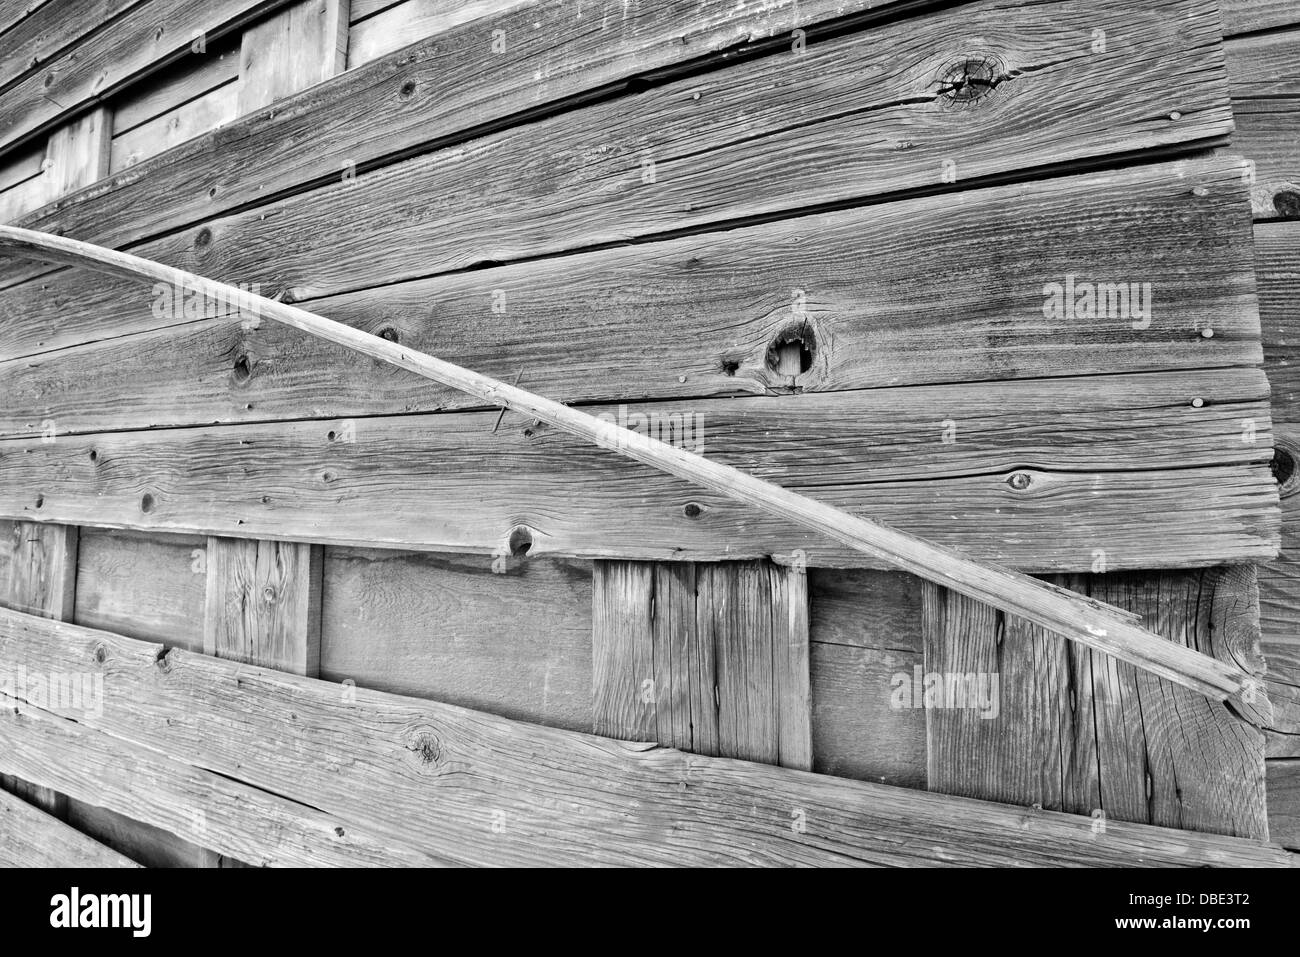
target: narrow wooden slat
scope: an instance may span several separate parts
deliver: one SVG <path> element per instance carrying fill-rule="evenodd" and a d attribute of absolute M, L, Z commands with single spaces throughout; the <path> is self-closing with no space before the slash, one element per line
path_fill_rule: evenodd
<path fill-rule="evenodd" d="M 354 179 L 332 170 L 337 182 L 262 208 L 231 215 L 148 244 L 147 257 L 202 271 L 212 264 L 299 300 L 493 262 L 506 262 L 829 204 L 847 203 L 907 190 L 942 188 L 946 162 L 959 162 L 961 181 L 1023 173 L 1045 165 L 1220 138 L 1230 129 L 1213 0 L 1163 0 L 1136 8 L 1120 0 L 1070 0 L 1052 5 L 984 3 L 933 13 L 870 31 L 811 44 L 796 62 L 788 51 L 662 86 L 421 156 Z M 943 76 L 961 70 L 984 49 L 991 70 L 1008 77 L 984 98 L 954 103 Z M 1095 55 L 1078 37 L 1097 28 L 1112 31 L 1110 53 Z M 355 210 L 345 233 L 331 228 L 330 218 L 341 203 Z M 906 69 L 882 71 L 879 49 L 897 49 Z M 374 257 L 351 239 L 358 234 L 387 247 L 385 257 Z M 981 23 L 981 39 L 974 50 L 962 34 L 973 17 Z M 411 195 L 444 198 L 412 216 Z M 204 190 L 202 219 L 213 215 L 210 190 Z M 601 129 L 601 148 L 592 148 L 592 129 Z M 1057 107 L 1063 97 L 1076 104 L 1068 114 Z M 932 132 L 913 143 L 917 125 Z M 271 190 L 258 180 L 258 199 Z"/>
<path fill-rule="evenodd" d="M 0 246 L 21 255 L 44 254 L 117 275 L 132 276 L 190 289 L 244 311 L 276 321 L 474 395 L 486 403 L 523 413 L 605 449 L 812 531 L 898 569 L 916 574 L 975 599 L 986 600 L 1097 650 L 1109 653 L 1219 700 L 1254 693 L 1254 679 L 1245 672 L 1191 650 L 1167 643 L 1133 624 L 1133 617 L 1045 585 L 1011 570 L 974 563 L 963 554 L 847 512 L 659 440 L 438 358 L 417 352 L 287 304 L 136 257 L 81 242 L 0 225 Z M 140 499 L 140 510 L 151 513 L 157 501 L 148 491 Z M 336 476 L 327 468 L 321 478 L 327 486 Z M 1268 553 L 1273 558 L 1273 529 L 1268 530 Z M 699 506 L 684 509 L 688 517 L 701 515 Z M 1025 489 L 1033 481 L 1011 483 Z M 518 528 L 508 534 L 513 546 Z"/>
<path fill-rule="evenodd" d="M 45 156 L 43 145 L 19 151 L 7 155 L 0 164 L 0 192 L 39 175 L 43 170 Z"/>
<path fill-rule="evenodd" d="M 73 868 L 135 868 L 137 864 L 107 847 L 86 837 L 56 818 L 10 795 L 0 792 L 0 867 Z"/>
<path fill-rule="evenodd" d="M 319 674 L 322 550 L 320 545 L 216 538 L 209 538 L 206 551 L 207 583 L 204 625 L 204 651 L 208 654 L 313 677 Z"/>
<path fill-rule="evenodd" d="M 242 35 L 237 113 L 243 116 L 325 80 L 343 71 L 346 65 L 348 45 L 349 0 L 300 0 L 286 9 L 245 31 Z"/>
<path fill-rule="evenodd" d="M 978 191 L 803 218 L 723 233 L 382 287 L 319 301 L 315 312 L 507 379 L 525 367 L 531 387 L 566 402 L 789 391 L 790 380 L 772 367 L 775 339 L 795 327 L 812 343 L 812 367 L 794 381 L 801 393 L 903 385 L 1258 364 L 1261 360 L 1251 227 L 1240 214 L 1247 193 L 1240 160 L 1215 159 Z M 231 312 L 186 290 L 130 284 L 73 270 L 0 294 L 0 356 L 20 357 L 94 339 L 92 345 L 0 364 L 11 395 L 0 415 L 0 434 L 34 430 L 53 415 L 62 432 L 287 418 L 302 415 L 364 415 L 463 407 L 474 400 L 448 387 L 411 388 L 410 379 L 347 351 L 270 323 L 252 323 L 238 316 L 195 322 Z M 1080 283 L 1120 283 L 1150 307 L 1149 317 L 1133 298 L 1090 321 L 1050 307 L 1051 290 L 1074 277 Z M 934 269 L 933 249 L 943 249 L 947 269 Z M 1114 224 L 1105 231 L 1086 226 L 1098 220 Z"/>
<path fill-rule="evenodd" d="M 348 68 L 355 68 L 421 40 L 446 32 L 453 27 L 483 18 L 496 15 L 515 7 L 529 6 L 526 0 L 408 0 L 371 15 L 351 31 L 348 53 Z M 366 8 L 354 1 L 354 6 Z"/>
<path fill-rule="evenodd" d="M 1287 30 L 1232 38 L 1225 43 L 1230 69 L 1230 85 L 1234 97 L 1265 97 L 1300 96 L 1300 67 L 1296 63 L 1294 53 L 1299 30 Z"/>
<path fill-rule="evenodd" d="M 806 579 L 805 572 L 759 563 L 699 565 L 687 563 L 596 562 L 593 583 L 593 639 L 594 729 L 599 735 L 654 742 L 700 754 L 729 757 L 808 770 L 812 768 Z"/>
<path fill-rule="evenodd" d="M 1268 761 L 1268 797 L 1270 832 L 1273 836 L 1273 840 L 1285 847 L 1300 851 L 1300 761 L 1292 760 Z"/>
<path fill-rule="evenodd" d="M 181 107 L 220 87 L 237 82 L 239 75 L 239 59 L 238 38 L 227 38 L 212 45 L 205 44 L 202 52 L 182 59 L 170 69 L 150 78 L 148 83 L 133 86 L 113 100 L 115 136 L 121 135 L 162 116 L 174 113 Z"/>
<path fill-rule="evenodd" d="M 177 650 L 0 610 L 0 658 L 48 670 L 103 670 L 105 695 L 103 713 L 85 718 L 86 725 L 150 747 L 183 762 L 372 826 L 405 834 L 411 847 L 457 862 L 483 864 L 788 864 L 914 863 L 1035 865 L 1288 863 L 1279 848 L 1255 842 L 1115 822 L 1100 839 L 1085 818 L 897 789 L 527 725 L 477 712 L 361 689 L 345 704 L 338 685 Z"/>
<path fill-rule="evenodd" d="M 111 145 L 112 114 L 109 109 L 101 107 L 93 110 L 76 120 L 55 130 L 50 136 L 47 149 L 46 190 L 51 199 L 68 194 L 107 175 Z"/>
<path fill-rule="evenodd" d="M 189 53 L 199 34 L 210 43 L 261 14 L 285 4 L 284 0 L 153 0 L 135 6 L 102 30 L 87 35 L 85 39 L 48 60 L 40 71 L 32 72 L 0 95 L 0 149 L 22 142 L 55 124 L 59 118 L 104 99 L 129 83 Z"/>
<path fill-rule="evenodd" d="M 926 634 L 925 681 L 939 675 L 934 707 L 927 707 L 929 788 L 943 792 L 1098 816 L 1103 828 L 1116 819 L 1267 840 L 1262 733 L 1229 710 L 1107 657 L 1071 647 L 1053 635 L 967 599 L 927 585 L 924 618 Z M 1245 568 L 1201 572 L 1095 577 L 1067 582 L 1104 600 L 1142 613 L 1149 627 L 1173 640 L 1262 671 L 1253 572 Z M 1268 710 L 1262 692 L 1254 707 Z"/>
<path fill-rule="evenodd" d="M 0 696 L 6 707 L 0 709 L 0 766 L 74 797 L 75 818 L 100 830 L 113 828 L 112 839 L 128 846 L 139 846 L 157 860 L 196 866 L 201 860 L 178 855 L 177 845 L 196 855 L 198 841 L 236 859 L 267 866 L 428 866 L 442 861 L 411 847 L 399 837 L 377 833 L 345 819 L 165 756 L 149 748 Z M 70 866 L 92 866 L 90 861 L 69 861 Z"/>

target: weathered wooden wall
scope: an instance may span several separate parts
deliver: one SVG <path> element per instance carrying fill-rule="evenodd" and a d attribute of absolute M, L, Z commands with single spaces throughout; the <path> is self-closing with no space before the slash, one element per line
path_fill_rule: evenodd
<path fill-rule="evenodd" d="M 1286 480 L 1292 423 L 1287 321 L 1294 308 L 1295 125 L 1286 62 L 1291 18 L 1274 3 L 1225 3 L 1226 69 L 1213 0 L 908 3 L 779 2 L 738 10 L 732 2 L 446 3 L 101 1 L 100 19 L 65 19 L 51 39 L 49 4 L 0 32 L 7 73 L 0 73 L 0 218 L 115 246 L 284 298 L 357 326 L 611 416 L 693 416 L 708 455 L 986 557 L 1048 574 L 1140 612 L 1164 636 L 1259 666 L 1260 637 L 1251 576 L 1209 567 L 1273 560 L 1279 527 L 1275 473 Z M 944 595 L 722 499 L 287 330 L 68 269 L 12 262 L 0 269 L 0 368 L 10 400 L 0 414 L 0 513 L 15 534 L 64 535 L 74 584 L 56 617 L 195 653 L 484 711 L 569 732 L 597 731 L 857 779 L 1073 812 L 1123 860 L 1123 821 L 1265 837 L 1264 737 L 1227 710 Z M 231 780 L 206 745 L 176 766 L 97 730 L 44 718 L 7 739 L 82 755 L 42 781 L 56 814 L 145 864 L 381 862 L 393 842 L 355 803 L 314 811 Z M 1273 716 L 1266 716 L 1272 838 L 1296 846 L 1295 573 L 1287 569 L 1293 481 L 1283 482 L 1282 557 L 1258 575 Z M 957 660 L 1004 677 L 1000 719 L 899 705 L 899 686 Z M 1150 321 L 1046 316 L 1043 287 L 1070 276 L 1152 283 L 1157 304 Z M 472 861 L 560 859 L 561 849 L 525 842 Z M 436 834 L 392 862 L 463 859 Z M 159 793 L 88 768 L 126 759 Z M 53 75 L 61 109 L 33 95 Z M 23 567 L 0 546 L 0 573 Z M 265 816 L 253 832 L 238 801 Z M 146 28 L 166 5 L 167 29 Z"/>

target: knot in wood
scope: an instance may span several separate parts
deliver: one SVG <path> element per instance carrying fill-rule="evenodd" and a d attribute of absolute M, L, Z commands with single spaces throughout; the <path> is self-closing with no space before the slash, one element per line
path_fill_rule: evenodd
<path fill-rule="evenodd" d="M 1002 82 L 1010 78 L 1003 62 L 995 56 L 987 54 L 967 56 L 952 63 L 943 72 L 938 82 L 938 93 L 941 98 L 950 103 L 963 105 L 976 103 L 990 96 Z"/>

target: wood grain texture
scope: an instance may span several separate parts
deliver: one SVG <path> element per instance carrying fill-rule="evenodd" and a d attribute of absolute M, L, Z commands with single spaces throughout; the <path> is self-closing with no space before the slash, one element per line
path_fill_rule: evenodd
<path fill-rule="evenodd" d="M 38 216 L 43 227 L 120 247 L 313 182 L 339 178 L 344 163 L 367 169 L 388 157 L 417 150 L 431 140 L 452 141 L 515 116 L 579 98 L 643 72 L 671 72 L 704 60 L 726 64 L 738 51 L 833 17 L 899 5 L 878 0 L 782 0 L 739 8 L 730 0 L 598 0 L 577 10 L 569 0 L 552 0 L 491 19 L 489 30 L 474 22 L 350 72 L 249 117 L 220 134 L 209 134 L 171 153 L 120 174 Z M 510 36 L 506 54 L 487 56 L 493 28 Z M 599 29 L 574 29 L 575 15 L 580 23 L 599 25 Z M 569 36 L 572 41 L 556 47 L 555 36 Z M 326 141 L 316 134 L 323 130 L 337 131 Z"/>
<path fill-rule="evenodd" d="M 1221 6 L 1224 34 L 1228 36 L 1300 23 L 1300 13 L 1291 0 L 1222 0 Z"/>
<path fill-rule="evenodd" d="M 493 413 L 455 414 L 61 437 L 56 443 L 15 439 L 0 445 L 0 515 L 84 525 L 343 544 L 382 544 L 492 554 L 521 527 L 536 555 L 696 560 L 748 559 L 805 551 L 811 567 L 879 567 L 879 561 L 708 491 L 518 418 L 493 435 Z M 817 449 L 771 464 L 730 444 L 722 430 L 708 459 L 754 469 L 825 502 L 1012 566 L 1045 571 L 1090 568 L 1102 548 L 1114 569 L 1273 558 L 1277 532 L 1276 488 L 1266 465 L 1245 464 L 1114 472 L 1056 471 L 1022 467 L 1028 486 L 1016 489 L 1005 471 L 925 479 L 925 457 L 942 449 L 931 431 L 917 457 L 919 476 L 891 475 L 886 481 L 819 484 Z"/>
<path fill-rule="evenodd" d="M 1252 210 L 1257 221 L 1300 215 L 1300 141 L 1300 98 L 1261 98 L 1257 99 L 1235 99 L 1233 103 L 1236 129 L 1230 150 L 1253 161 L 1255 166 L 1251 188 Z"/>
<path fill-rule="evenodd" d="M 242 36 L 239 66 L 240 70 L 237 110 L 239 115 L 248 114 L 325 80 L 343 71 L 347 60 L 349 12 L 349 0 L 299 0 L 287 8 L 244 31 Z"/>
<path fill-rule="evenodd" d="M 205 654 L 313 677 L 319 674 L 322 554 L 321 546 L 301 543 L 212 538 L 207 541 L 206 558 L 207 570 L 203 646 Z"/>
<path fill-rule="evenodd" d="M 101 107 L 92 110 L 75 120 L 54 130 L 48 140 L 45 179 L 46 195 L 51 199 L 68 194 L 97 180 L 108 173 L 111 143 L 112 115 L 109 109 Z"/>
<path fill-rule="evenodd" d="M 502 409 L 519 413 L 625 458 L 824 536 L 854 551 L 1024 617 L 1065 636 L 1221 701 L 1254 692 L 1254 679 L 1240 669 L 1183 646 L 1170 644 L 1133 623 L 1136 617 L 1044 584 L 1006 567 L 979 563 L 963 553 L 807 496 L 661 440 L 436 357 L 406 349 L 381 336 L 375 336 L 299 308 L 146 259 L 75 240 L 19 228 L 0 226 L 0 244 L 22 255 L 38 252 L 69 263 L 86 264 L 99 271 L 188 287 L 205 296 L 216 297 L 243 311 L 252 312 L 465 392 Z M 1008 484 L 1023 491 L 1032 484 L 1032 476 L 1016 475 Z M 155 510 L 153 493 L 145 493 L 139 502 L 142 513 Z M 527 529 L 515 528 L 509 533 L 513 551 L 515 537 L 528 537 Z M 696 504 L 684 510 L 688 518 L 703 514 Z"/>
<path fill-rule="evenodd" d="M 138 163 L 151 156 L 169 149 L 194 137 L 232 121 L 237 115 L 237 84 L 232 81 L 209 91 L 114 138 L 112 142 L 110 169 L 114 172 Z"/>
<path fill-rule="evenodd" d="M 1285 30 L 1231 38 L 1225 44 L 1229 69 L 1230 87 L 1234 98 L 1300 96 L 1300 66 L 1297 66 L 1294 54 L 1299 30 Z"/>
<path fill-rule="evenodd" d="M 205 863 L 202 843 L 232 857 L 265 866 L 428 866 L 441 861 L 411 848 L 398 837 L 376 833 L 347 820 L 170 758 L 151 749 L 0 696 L 7 706 L 0 710 L 0 766 L 72 795 L 70 823 L 103 843 L 113 845 L 146 866 L 197 867 Z"/>
<path fill-rule="evenodd" d="M 132 868 L 138 865 L 114 851 L 83 835 L 58 819 L 8 794 L 0 792 L 0 867 L 47 868 Z"/>
<path fill-rule="evenodd" d="M 948 162 L 957 162 L 961 182 L 1028 171 L 1069 157 L 1074 161 L 1223 137 L 1230 124 L 1213 0 L 1163 0 L 1136 8 L 1122 0 L 1064 0 L 1050 5 L 983 0 L 983 5 L 934 13 L 758 59 L 490 135 L 185 230 L 147 244 L 144 256 L 201 273 L 215 271 L 303 299 L 491 263 L 507 262 L 662 234 L 943 185 Z M 985 97 L 965 101 L 950 92 L 943 78 L 975 57 L 1006 78 Z M 1081 39 L 1096 28 L 1110 31 L 1109 52 L 1095 55 Z M 340 207 L 348 207 L 350 230 L 339 232 L 327 223 Z M 375 241 L 389 247 L 381 261 L 368 253 Z M 879 62 L 880 49 L 893 50 L 890 68 Z M 410 196 L 440 198 L 412 208 Z"/>
<path fill-rule="evenodd" d="M 1239 160 L 1215 159 L 913 200 L 665 242 L 382 287 L 314 302 L 315 311 L 358 328 L 510 380 L 525 366 L 530 388 L 566 402 L 788 391 L 793 381 L 775 371 L 768 357 L 775 339 L 795 325 L 814 341 L 812 363 L 792 384 L 804 393 L 902 385 L 1259 364 L 1251 227 L 1241 214 L 1246 190 Z M 296 417 L 306 405 L 313 416 L 371 414 L 463 407 L 474 401 L 456 390 L 414 381 L 353 353 L 270 323 L 234 317 L 195 322 L 223 311 L 216 302 L 71 270 L 0 294 L 0 356 L 26 357 L 0 365 L 11 398 L 0 418 L 0 432 L 31 431 L 52 416 L 60 432 Z M 1074 275 L 1082 282 L 1150 282 L 1150 322 L 1111 310 L 1093 321 L 1045 310 L 1045 289 Z M 87 340 L 105 340 L 51 354 L 31 356 Z M 952 268 L 934 269 L 935 248 Z"/>
<path fill-rule="evenodd" d="M 66 49 L 83 42 L 106 23 L 133 7 L 141 5 L 142 0 L 82 0 L 82 2 L 42 5 L 8 29 L 0 30 L 0 90 L 37 69 Z"/>
<path fill-rule="evenodd" d="M 41 70 L 30 73 L 0 94 L 0 149 L 16 145 L 55 125 L 61 117 L 73 114 L 117 92 L 127 84 L 186 55 L 200 33 L 212 41 L 263 13 L 285 4 L 284 0 L 152 0 L 129 10 L 104 29 L 87 34 L 83 40 L 46 61 Z"/>
<path fill-rule="evenodd" d="M 1267 781 L 1270 831 L 1275 842 L 1293 850 L 1300 850 L 1300 760 L 1275 760 L 1268 762 L 1268 776 Z"/>
<path fill-rule="evenodd" d="M 86 528 L 81 530 L 78 554 L 76 601 L 73 620 L 82 625 L 109 630 L 134 638 L 159 641 L 169 646 L 195 651 L 203 650 L 203 624 L 206 587 L 206 539 L 196 536 L 151 535 L 128 532 Z"/>
<path fill-rule="evenodd" d="M 592 710 L 591 645 L 591 568 L 587 563 L 511 556 L 475 557 L 329 547 L 325 553 L 321 650 L 321 678 L 472 708 L 523 721 L 578 731 L 590 731 Z"/>
<path fill-rule="evenodd" d="M 334 813 L 405 835 L 410 846 L 461 863 L 528 864 L 1010 864 L 1287 864 L 1281 849 L 1256 842 L 1116 822 L 1099 838 L 1088 819 L 886 787 L 527 725 L 461 709 L 357 688 L 355 701 L 341 705 L 338 685 L 204 656 L 0 610 L 0 658 L 25 661 L 30 668 L 104 670 L 105 708 L 84 724 L 166 752 L 170 757 Z"/>
<path fill-rule="evenodd" d="M 1268 839 L 1264 783 L 1263 735 L 1223 705 L 1212 703 L 1106 657 L 1070 647 L 1053 636 L 983 605 L 925 586 L 926 675 L 945 675 L 943 688 L 962 676 L 989 683 L 969 686 L 972 695 L 927 707 L 929 788 L 943 792 L 1086 814 L 1100 812 L 1104 827 L 1114 819 Z M 1225 569 L 1202 572 L 1113 576 L 1071 580 L 1067 584 L 1142 615 L 1151 628 L 1172 639 L 1258 671 L 1262 669 L 1252 571 Z M 1268 710 L 1261 696 L 1254 706 Z"/>
<path fill-rule="evenodd" d="M 812 769 L 806 572 L 758 562 L 717 564 L 614 562 L 595 562 L 593 584 L 593 728 L 598 735 L 651 742 L 700 754 L 738 758 L 806 770 Z"/>
<path fill-rule="evenodd" d="M 239 37 L 229 37 L 206 45 L 203 51 L 184 58 L 169 68 L 150 77 L 147 83 L 135 85 L 113 99 L 115 137 L 125 134 L 148 122 L 175 111 L 184 105 L 216 89 L 237 81 L 239 76 Z"/>
<path fill-rule="evenodd" d="M 422 40 L 448 31 L 452 28 L 478 19 L 497 16 L 515 7 L 531 6 L 527 0 L 415 0 L 405 0 L 373 14 L 366 13 L 363 21 L 352 28 L 349 38 L 348 55 L 348 69 L 355 68 Z M 510 37 L 507 32 L 503 41 L 508 50 Z M 353 6 L 360 7 L 370 6 L 354 1 Z M 491 48 L 490 34 L 485 44 Z"/>

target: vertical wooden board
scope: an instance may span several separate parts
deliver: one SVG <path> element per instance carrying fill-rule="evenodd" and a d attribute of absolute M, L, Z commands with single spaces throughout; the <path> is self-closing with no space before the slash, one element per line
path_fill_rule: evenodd
<path fill-rule="evenodd" d="M 591 730 L 592 672 L 591 572 L 589 562 L 478 557 L 351 548 L 325 549 L 322 625 L 322 677 L 328 680 L 445 702 L 533 723 L 579 731 Z"/>
<path fill-rule="evenodd" d="M 34 615 L 61 620 L 71 620 L 75 603 L 78 528 L 70 526 L 15 521 L 0 523 L 6 541 L 0 547 L 0 560 L 4 567 L 4 591 L 0 593 L 0 604 Z M 0 775 L 0 787 L 59 818 L 66 814 L 66 797 L 52 790 L 30 784 L 9 775 Z"/>
<path fill-rule="evenodd" d="M 1267 763 L 1267 787 L 1270 839 L 1289 849 L 1300 852 L 1300 760 L 1272 760 Z"/>
<path fill-rule="evenodd" d="M 703 564 L 597 561 L 593 569 L 593 723 L 597 733 L 638 740 L 650 740 L 697 753 L 733 757 L 803 769 L 812 768 L 806 577 L 802 571 L 773 566 L 764 561 Z"/>
<path fill-rule="evenodd" d="M 312 677 L 319 675 L 322 554 L 322 546 L 299 543 L 217 538 L 210 537 L 207 546 L 207 570 L 203 646 L 206 654 Z"/>
<path fill-rule="evenodd" d="M 48 141 L 45 177 L 47 181 L 45 188 L 47 201 L 52 201 L 93 183 L 108 175 L 111 144 L 112 112 L 106 107 L 98 107 L 69 123 L 54 130 Z"/>
<path fill-rule="evenodd" d="M 1101 811 L 1107 818 L 1267 839 L 1262 734 L 1223 705 L 1095 652 L 1066 650 L 1064 640 L 1010 619 L 1000 632 L 996 613 L 976 603 L 939 594 L 937 587 L 925 603 L 926 671 L 944 674 L 981 665 L 999 678 L 1001 697 L 998 719 L 982 729 L 977 709 L 927 708 L 930 789 L 1085 814 Z M 1169 639 L 1258 671 L 1260 667 L 1257 598 L 1250 573 L 1239 568 L 1206 571 L 1129 574 L 1072 579 L 1070 587 L 1143 615 L 1144 625 Z M 1262 713 L 1268 709 L 1263 700 L 1250 705 Z"/>
<path fill-rule="evenodd" d="M 350 0 L 302 0 L 287 9 L 244 32 L 240 51 L 240 75 L 237 113 L 245 115 L 342 72 L 346 65 Z"/>
<path fill-rule="evenodd" d="M 206 539 L 196 536 L 165 535 L 85 528 L 80 531 L 74 622 L 143 640 L 153 640 L 192 651 L 203 651 L 203 627 L 206 586 Z"/>
<path fill-rule="evenodd" d="M 457 25 L 496 14 L 524 4 L 527 0 L 405 0 L 378 11 L 375 3 L 364 0 L 353 0 L 354 16 L 348 51 L 348 68 L 354 68 L 409 45 L 444 32 Z"/>

